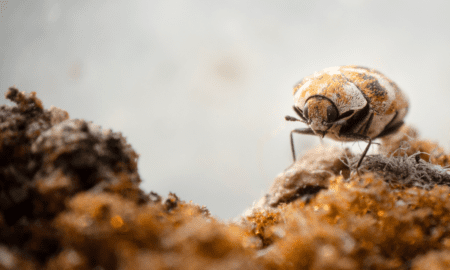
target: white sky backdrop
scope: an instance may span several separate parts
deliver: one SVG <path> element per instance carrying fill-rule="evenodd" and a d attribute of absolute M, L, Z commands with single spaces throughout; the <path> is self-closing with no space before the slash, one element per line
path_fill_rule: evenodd
<path fill-rule="evenodd" d="M 376 68 L 395 81 L 409 95 L 411 108 L 406 120 L 420 129 L 421 135 L 449 147 L 450 97 L 450 1 L 375 0 L 369 1 L 346 0 L 336 1 L 311 0 L 307 1 L 207 1 L 71 0 L 65 1 L 51 0 L 1 1 L 0 36 L 0 104 L 10 104 L 2 98 L 9 86 L 15 85 L 22 91 L 36 91 L 46 107 L 54 105 L 68 111 L 72 118 L 82 118 L 122 133 L 140 155 L 139 170 L 143 180 L 142 188 L 147 191 L 153 190 L 164 196 L 170 191 L 175 192 L 181 199 L 208 206 L 213 215 L 226 219 L 239 215 L 266 191 L 274 177 L 292 163 L 288 131 L 302 124 L 284 122 L 284 115 L 293 115 L 292 86 L 303 77 L 323 68 L 339 65 L 356 64 Z M 295 140 L 299 154 L 320 143 L 318 138 L 298 135 Z M 356 151 L 365 146 L 362 142 Z"/>

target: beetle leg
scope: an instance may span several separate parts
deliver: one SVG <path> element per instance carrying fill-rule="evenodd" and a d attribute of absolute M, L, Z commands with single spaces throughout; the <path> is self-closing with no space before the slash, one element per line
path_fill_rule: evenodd
<path fill-rule="evenodd" d="M 367 135 L 369 129 L 372 123 L 374 115 L 374 113 L 371 113 L 371 114 L 365 126 L 362 134 L 365 135 Z"/>
<path fill-rule="evenodd" d="M 377 136 L 377 138 L 389 135 L 393 133 L 394 133 L 401 128 L 404 123 L 403 121 L 402 121 L 387 127 Z"/>
<path fill-rule="evenodd" d="M 362 161 L 366 155 L 372 143 L 372 139 L 368 136 L 359 134 L 341 134 L 340 137 L 342 137 L 350 139 L 357 141 L 365 141 L 369 143 L 363 152 L 360 159 L 357 164 L 356 169 L 357 171 L 360 165 L 361 165 Z"/>
<path fill-rule="evenodd" d="M 403 121 L 398 122 L 394 124 L 394 120 L 395 121 L 398 114 L 398 112 L 397 110 L 394 116 L 391 121 L 387 124 L 383 130 L 377 137 L 377 138 L 385 136 L 393 133 L 397 131 L 404 123 Z"/>
<path fill-rule="evenodd" d="M 312 129 L 310 128 L 305 128 L 301 129 L 295 129 L 290 132 L 290 137 L 291 149 L 293 157 L 294 162 L 296 161 L 295 148 L 294 149 L 293 133 L 303 134 L 308 135 L 316 135 Z"/>

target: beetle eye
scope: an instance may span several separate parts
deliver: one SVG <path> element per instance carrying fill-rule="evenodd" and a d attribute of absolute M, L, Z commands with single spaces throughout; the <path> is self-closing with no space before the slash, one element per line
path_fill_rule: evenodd
<path fill-rule="evenodd" d="M 335 107 L 331 105 L 327 107 L 327 121 L 328 123 L 336 121 L 337 117 L 338 117 L 338 113 Z"/>
<path fill-rule="evenodd" d="M 308 111 L 308 107 L 309 106 L 305 105 L 303 112 L 304 117 L 307 119 L 309 119 L 308 113 L 309 109 Z"/>

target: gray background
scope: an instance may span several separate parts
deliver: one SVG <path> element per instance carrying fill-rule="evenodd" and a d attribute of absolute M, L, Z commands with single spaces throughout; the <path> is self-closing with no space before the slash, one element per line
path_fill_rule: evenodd
<path fill-rule="evenodd" d="M 449 147 L 450 97 L 450 1 L 363 1 L 351 0 L 329 1 L 175 1 L 83 0 L 59 1 L 55 0 L 29 1 L 10 0 L 1 2 L 0 35 L 0 90 L 2 104 L 9 103 L 2 98 L 8 87 L 15 85 L 22 91 L 36 91 L 48 109 L 51 104 L 67 110 L 72 118 L 82 118 L 122 133 L 140 155 L 139 170 L 143 180 L 142 188 L 147 191 L 153 190 L 164 196 L 171 190 L 183 199 L 207 206 L 219 218 L 231 218 L 240 214 L 264 193 L 275 176 L 291 164 L 289 131 L 302 124 L 284 122 L 284 115 L 292 114 L 292 86 L 305 76 L 324 68 L 338 65 L 355 64 L 376 68 L 394 80 L 409 95 L 411 108 L 406 120 L 418 128 L 423 136 Z M 299 154 L 320 143 L 318 138 L 298 135 L 296 141 Z M 356 143 L 356 151 L 361 151 L 365 143 Z M 343 148 L 352 144 L 338 144 Z"/>

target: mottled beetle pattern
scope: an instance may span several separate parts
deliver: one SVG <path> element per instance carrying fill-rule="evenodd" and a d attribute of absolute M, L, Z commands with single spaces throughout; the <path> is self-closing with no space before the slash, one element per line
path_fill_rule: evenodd
<path fill-rule="evenodd" d="M 298 121 L 308 124 L 307 128 L 293 129 L 290 134 L 291 148 L 294 160 L 296 159 L 293 140 L 293 133 L 313 135 L 330 138 L 339 141 L 365 141 L 369 143 L 360 157 L 356 169 L 360 166 L 373 140 L 396 132 L 404 124 L 403 120 L 408 111 L 408 100 L 396 84 L 378 71 L 364 67 L 353 65 L 328 68 L 307 77 L 294 87 L 293 93 L 294 97 L 294 110 L 300 119 L 289 116 L 284 117 L 289 121 Z"/>

